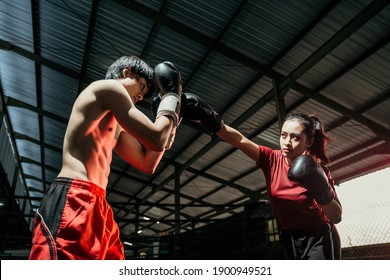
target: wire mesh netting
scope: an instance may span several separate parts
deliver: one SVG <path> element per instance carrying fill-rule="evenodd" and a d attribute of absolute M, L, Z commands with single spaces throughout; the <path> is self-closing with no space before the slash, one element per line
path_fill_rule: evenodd
<path fill-rule="evenodd" d="M 341 239 L 343 251 L 343 258 L 348 259 L 390 259 L 390 221 L 389 217 L 390 211 L 390 168 L 387 168 L 349 181 L 342 184 L 336 189 L 343 207 L 343 220 L 337 227 L 339 231 Z"/>

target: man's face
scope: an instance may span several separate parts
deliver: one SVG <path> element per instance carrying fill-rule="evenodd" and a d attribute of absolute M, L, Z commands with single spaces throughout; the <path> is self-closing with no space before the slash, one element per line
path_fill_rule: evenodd
<path fill-rule="evenodd" d="M 149 89 L 146 79 L 135 74 L 133 74 L 129 68 L 125 68 L 123 71 L 123 76 L 125 80 L 124 86 L 125 86 L 134 104 L 138 102 L 143 100 L 144 96 L 148 93 Z"/>
<path fill-rule="evenodd" d="M 136 92 L 134 96 L 135 98 L 134 103 L 137 103 L 138 101 L 142 101 L 145 95 L 148 93 L 149 89 L 145 78 L 137 76 L 138 75 L 133 75 L 134 77 L 135 82 L 137 86 L 136 87 Z"/>

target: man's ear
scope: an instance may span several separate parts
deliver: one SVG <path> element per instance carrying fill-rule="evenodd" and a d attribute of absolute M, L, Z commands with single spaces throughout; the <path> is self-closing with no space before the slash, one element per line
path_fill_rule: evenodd
<path fill-rule="evenodd" d="M 123 78 L 131 77 L 132 79 L 133 75 L 133 74 L 130 68 L 126 67 L 124 69 L 123 67 L 122 74 Z"/>

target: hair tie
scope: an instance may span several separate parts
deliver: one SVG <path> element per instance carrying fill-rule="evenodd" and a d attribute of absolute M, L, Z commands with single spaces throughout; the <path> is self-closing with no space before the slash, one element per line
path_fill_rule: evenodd
<path fill-rule="evenodd" d="M 320 121 L 316 120 L 315 119 L 314 127 L 316 131 L 322 131 L 322 127 Z"/>

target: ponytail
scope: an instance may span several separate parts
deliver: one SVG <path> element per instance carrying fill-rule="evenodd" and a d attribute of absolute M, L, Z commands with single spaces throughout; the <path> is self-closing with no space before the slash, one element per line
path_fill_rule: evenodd
<path fill-rule="evenodd" d="M 313 155 L 320 160 L 325 163 L 329 163 L 330 161 L 329 156 L 328 158 L 326 150 L 327 146 L 327 143 L 330 139 L 326 134 L 324 127 L 321 121 L 314 115 L 310 115 L 310 119 L 312 120 L 313 124 L 314 131 L 313 136 L 313 142 L 309 149 L 309 153 Z"/>

